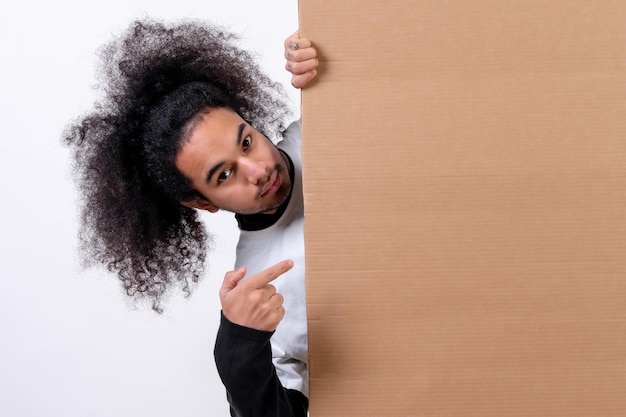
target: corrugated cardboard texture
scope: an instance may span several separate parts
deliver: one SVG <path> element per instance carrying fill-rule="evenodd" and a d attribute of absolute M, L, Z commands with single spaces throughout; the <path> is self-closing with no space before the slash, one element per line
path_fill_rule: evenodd
<path fill-rule="evenodd" d="M 481 416 L 626 416 L 626 1 L 341 1 L 300 0 L 301 35 L 314 40 L 322 56 L 319 82 L 303 92 L 307 271 L 312 417 L 347 416 Z"/>

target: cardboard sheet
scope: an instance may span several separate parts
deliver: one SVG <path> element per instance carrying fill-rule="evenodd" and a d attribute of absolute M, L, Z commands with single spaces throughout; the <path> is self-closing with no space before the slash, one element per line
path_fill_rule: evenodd
<path fill-rule="evenodd" d="M 626 1 L 538 1 L 486 0 L 356 2 L 300 0 L 300 35 L 313 40 L 321 54 L 322 71 L 316 84 L 304 91 L 302 104 L 305 178 L 307 285 L 310 347 L 311 417 L 350 416 L 481 416 L 626 416 Z"/>

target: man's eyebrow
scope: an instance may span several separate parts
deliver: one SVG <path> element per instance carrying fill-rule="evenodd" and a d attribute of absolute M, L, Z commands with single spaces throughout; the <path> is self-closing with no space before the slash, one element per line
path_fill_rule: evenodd
<path fill-rule="evenodd" d="M 245 123 L 241 123 L 238 128 L 237 140 L 237 144 L 240 145 L 242 140 L 243 132 L 244 128 L 245 130 L 246 125 Z"/>
<path fill-rule="evenodd" d="M 206 183 L 210 183 L 212 176 L 227 162 L 225 161 L 220 161 L 220 162 L 213 166 L 208 172 L 206 178 Z M 240 146 L 242 140 L 243 132 L 246 126 L 246 123 L 242 123 L 238 126 L 238 130 L 236 140 L 237 145 Z"/>

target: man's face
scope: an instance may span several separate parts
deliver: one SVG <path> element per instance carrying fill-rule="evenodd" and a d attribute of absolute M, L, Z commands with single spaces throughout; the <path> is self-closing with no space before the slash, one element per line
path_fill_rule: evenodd
<path fill-rule="evenodd" d="M 193 188 L 201 194 L 207 201 L 199 202 L 186 202 L 186 205 L 212 211 L 217 208 L 241 214 L 250 214 L 273 211 L 285 201 L 291 191 L 291 182 L 286 158 L 267 138 L 248 124 L 234 111 L 224 108 L 215 108 L 202 115 L 193 128 L 188 141 L 184 142 L 175 159 L 175 165 L 180 172 L 191 180 Z"/>

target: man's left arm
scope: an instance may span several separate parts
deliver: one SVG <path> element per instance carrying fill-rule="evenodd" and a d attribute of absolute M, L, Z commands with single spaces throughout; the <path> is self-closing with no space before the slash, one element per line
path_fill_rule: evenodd
<path fill-rule="evenodd" d="M 303 88 L 308 84 L 316 77 L 319 64 L 317 53 L 310 40 L 299 37 L 299 32 L 297 31 L 287 38 L 284 43 L 285 51 L 285 58 L 287 61 L 285 67 L 292 75 L 291 83 L 296 88 Z"/>

